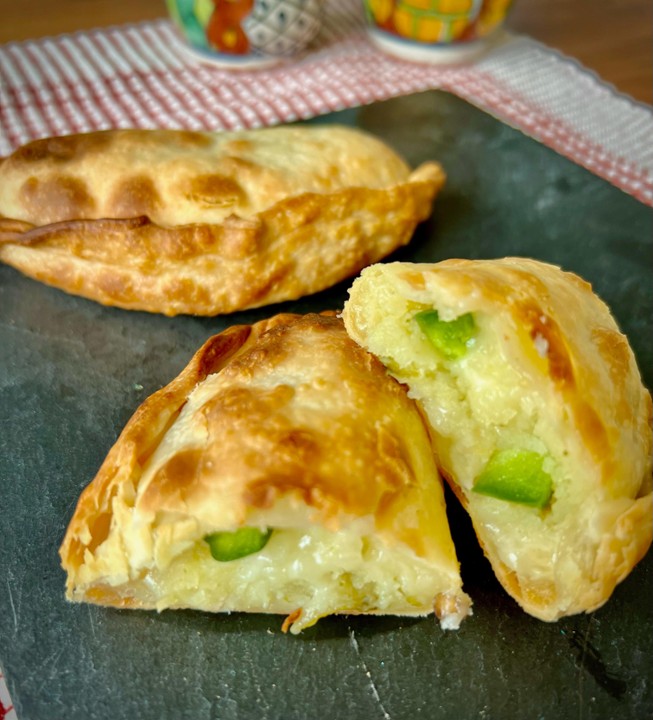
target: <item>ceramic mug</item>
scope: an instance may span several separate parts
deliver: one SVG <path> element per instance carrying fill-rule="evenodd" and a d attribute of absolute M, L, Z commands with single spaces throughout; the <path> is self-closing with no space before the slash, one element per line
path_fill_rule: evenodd
<path fill-rule="evenodd" d="M 166 0 L 170 16 L 185 38 L 188 48 L 195 57 L 205 62 L 233 68 L 271 65 L 284 60 L 305 50 L 320 29 L 321 0 Z"/>
<path fill-rule="evenodd" d="M 370 37 L 382 50 L 409 60 L 428 62 L 455 62 L 463 60 L 483 50 L 489 38 L 501 27 L 513 0 L 363 0 Z"/>

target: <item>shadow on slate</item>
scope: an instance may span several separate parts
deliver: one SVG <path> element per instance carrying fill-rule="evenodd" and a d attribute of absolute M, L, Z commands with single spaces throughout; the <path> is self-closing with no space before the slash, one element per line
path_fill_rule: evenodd
<path fill-rule="evenodd" d="M 169 318 L 107 308 L 30 281 L 6 266 L 0 266 L 0 567 L 0 658 L 20 720 L 293 720 L 347 718 L 407 720 L 477 718 L 534 720 L 640 718 L 653 716 L 651 661 L 653 654 L 653 555 L 649 554 L 598 612 L 547 624 L 527 616 L 502 590 L 478 547 L 469 520 L 449 492 L 449 512 L 466 588 L 475 601 L 474 614 L 458 632 L 442 632 L 433 619 L 329 617 L 297 638 L 280 633 L 281 617 L 235 614 L 223 617 L 188 611 L 130 612 L 67 604 L 57 550 L 81 489 L 90 481 L 122 427 L 142 400 L 177 374 L 204 339 L 234 323 L 257 321 L 278 311 L 308 312 L 343 307 L 349 280 L 317 295 L 269 308 L 213 318 Z M 431 91 L 317 119 L 358 125 L 384 138 L 412 163 L 438 158 L 449 176 L 431 219 L 419 228 L 411 244 L 390 259 L 435 261 L 449 257 L 488 258 L 519 254 L 555 263 L 586 277 L 611 308 L 634 348 L 647 387 L 653 386 L 652 332 L 652 211 L 580 167 L 449 94 Z"/>

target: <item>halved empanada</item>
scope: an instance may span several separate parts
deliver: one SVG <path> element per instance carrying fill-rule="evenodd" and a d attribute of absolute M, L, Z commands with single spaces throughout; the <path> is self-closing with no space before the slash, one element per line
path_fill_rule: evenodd
<path fill-rule="evenodd" d="M 416 225 L 430 215 L 433 199 L 444 182 L 444 173 L 438 163 L 427 162 L 413 172 L 385 143 L 359 130 L 330 125 L 281 127 L 249 131 L 215 133 L 166 130 L 117 130 L 36 140 L 0 161 L 0 260 L 43 282 L 111 306 L 169 314 L 213 315 L 293 299 L 322 290 L 348 277 L 409 241 Z"/>
<path fill-rule="evenodd" d="M 295 633 L 332 613 L 422 615 L 435 611 L 443 628 L 455 628 L 469 612 L 470 602 L 463 590 L 446 516 L 442 487 L 433 458 L 426 423 L 403 387 L 387 375 L 382 365 L 347 336 L 341 320 L 331 316 L 280 315 L 252 326 L 235 326 L 208 340 L 177 379 L 148 399 L 129 422 L 91 484 L 83 492 L 61 548 L 69 599 L 127 608 L 191 608 L 209 611 L 241 611 L 289 614 L 285 624 Z"/>
<path fill-rule="evenodd" d="M 518 258 L 498 260 L 451 260 L 432 265 L 397 263 L 369 267 L 353 284 L 343 317 L 350 336 L 381 359 L 399 381 L 407 384 L 429 418 L 438 465 L 469 513 L 479 539 L 501 583 L 526 611 L 546 621 L 600 607 L 645 553 L 651 542 L 653 526 L 651 483 L 651 397 L 644 388 L 631 350 L 605 305 L 586 282 L 549 264 Z"/>

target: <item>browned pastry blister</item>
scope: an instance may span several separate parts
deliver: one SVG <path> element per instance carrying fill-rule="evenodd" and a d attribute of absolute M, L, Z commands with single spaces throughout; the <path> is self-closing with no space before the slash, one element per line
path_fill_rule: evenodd
<path fill-rule="evenodd" d="M 496 260 L 449 260 L 434 264 L 388 263 L 368 267 L 354 283 L 343 315 L 349 335 L 384 362 L 393 376 L 408 387 L 429 418 L 438 465 L 470 515 L 477 535 L 501 583 L 528 613 L 547 621 L 600 607 L 648 550 L 653 534 L 653 496 L 651 484 L 651 396 L 643 386 L 633 353 L 607 307 L 584 280 L 555 266 L 524 258 L 507 258 Z"/>
<path fill-rule="evenodd" d="M 413 171 L 385 143 L 359 130 L 333 125 L 280 127 L 249 131 L 216 133 L 166 130 L 116 130 L 36 140 L 0 160 L 0 260 L 45 283 L 107 305 L 166 314 L 215 315 L 296 298 L 322 290 L 350 276 L 408 242 L 417 224 L 428 216 L 445 176 L 439 164 L 429 161 Z"/>
<path fill-rule="evenodd" d="M 296 632 L 333 613 L 423 615 L 435 612 L 444 628 L 455 628 L 470 611 L 470 601 L 462 589 L 459 569 L 447 522 L 442 485 L 434 462 L 426 422 L 403 387 L 387 375 L 382 365 L 347 336 L 340 318 L 330 315 L 279 315 L 251 326 L 234 326 L 207 341 L 177 378 L 149 398 L 131 418 L 94 479 L 82 494 L 60 550 L 69 599 L 117 607 L 150 609 L 189 608 L 214 612 L 236 611 L 288 614 L 285 626 Z M 206 539 L 216 533 L 233 533 L 245 527 L 272 533 L 263 548 L 231 561 L 215 560 Z"/>

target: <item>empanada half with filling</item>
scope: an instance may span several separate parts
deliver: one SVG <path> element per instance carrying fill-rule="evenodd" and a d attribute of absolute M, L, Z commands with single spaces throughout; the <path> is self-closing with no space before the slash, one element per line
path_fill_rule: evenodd
<path fill-rule="evenodd" d="M 366 269 L 354 283 L 343 315 L 350 336 L 381 359 L 395 378 L 406 384 L 429 418 L 439 467 L 468 511 L 478 537 L 500 582 L 528 613 L 547 621 L 600 607 L 650 547 L 653 527 L 653 496 L 651 490 L 651 397 L 643 386 L 631 348 L 606 307 L 587 282 L 552 265 L 519 257 L 496 260 L 449 260 L 434 265 L 401 263 L 380 264 Z"/>
<path fill-rule="evenodd" d="M 208 340 L 174 381 L 150 397 L 131 418 L 91 484 L 83 491 L 60 550 L 69 599 L 125 608 L 190 608 L 212 612 L 235 611 L 287 614 L 284 627 L 297 632 L 329 614 L 385 614 L 418 616 L 436 612 L 443 628 L 455 628 L 470 611 L 470 600 L 462 590 L 458 564 L 447 524 L 442 486 L 433 458 L 426 422 L 401 385 L 387 375 L 382 365 L 347 336 L 341 320 L 331 315 L 280 315 L 252 326 L 235 326 Z"/>
<path fill-rule="evenodd" d="M 428 161 L 414 171 L 384 142 L 362 131 L 335 125 L 304 125 L 219 133 L 166 130 L 113 130 L 32 141 L 0 161 L 0 260 L 37 280 L 107 305 L 166 314 L 215 315 L 293 299 L 325 289 L 408 243 L 417 224 L 429 216 L 434 198 L 446 179 L 440 164 Z"/>

